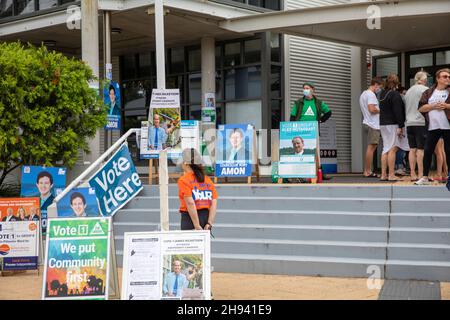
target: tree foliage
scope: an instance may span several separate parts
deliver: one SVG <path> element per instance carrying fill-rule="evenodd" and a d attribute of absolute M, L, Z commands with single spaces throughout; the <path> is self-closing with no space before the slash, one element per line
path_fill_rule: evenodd
<path fill-rule="evenodd" d="M 0 187 L 7 174 L 17 167 L 23 164 L 52 166 L 59 162 L 70 168 L 75 164 L 79 149 L 89 153 L 88 144 L 88 138 L 94 137 L 97 130 L 106 124 L 106 108 L 98 95 L 98 90 L 90 88 L 89 83 L 93 81 L 99 81 L 94 76 L 92 71 L 86 64 L 79 60 L 67 57 L 54 51 L 49 51 L 44 47 L 37 48 L 17 42 L 0 44 L 0 172 Z"/>

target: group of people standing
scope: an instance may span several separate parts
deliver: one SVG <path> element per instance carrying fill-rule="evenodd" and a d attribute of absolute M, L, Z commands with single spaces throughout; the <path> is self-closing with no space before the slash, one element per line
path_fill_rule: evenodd
<path fill-rule="evenodd" d="M 395 175 L 395 164 L 398 150 L 409 151 L 408 157 L 412 179 L 416 185 L 426 185 L 432 181 L 429 176 L 433 153 L 436 153 L 438 161 L 438 172 L 442 171 L 442 163 L 446 161 L 447 169 L 450 165 L 450 69 L 442 69 L 436 72 L 436 83 L 430 88 L 426 87 L 428 74 L 422 70 L 415 75 L 415 84 L 403 96 L 398 76 L 394 74 L 389 75 L 385 81 L 378 78 L 373 78 L 368 89 L 360 95 L 360 105 L 364 120 L 363 124 L 367 138 L 367 146 L 364 164 L 364 177 L 378 177 L 371 169 L 372 160 L 381 138 L 383 145 L 381 161 L 382 168 L 380 180 L 385 181 L 397 181 L 402 179 Z M 450 192 L 450 178 L 437 177 L 435 179 L 446 183 Z M 440 147 L 445 146 L 445 153 Z M 416 165 L 419 170 L 416 175 Z"/>

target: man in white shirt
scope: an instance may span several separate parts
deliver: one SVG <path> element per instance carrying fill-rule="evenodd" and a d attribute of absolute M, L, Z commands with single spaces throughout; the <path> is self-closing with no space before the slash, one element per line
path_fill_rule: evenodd
<path fill-rule="evenodd" d="M 427 133 L 426 128 L 425 118 L 418 110 L 419 103 L 422 95 L 428 88 L 425 84 L 427 83 L 428 75 L 426 72 L 421 71 L 416 73 L 415 78 L 415 85 L 408 90 L 405 96 L 405 102 L 406 122 L 408 142 L 410 147 L 409 157 L 409 161 L 411 173 L 411 180 L 416 181 L 418 177 L 423 177 L 423 162 L 425 139 Z M 416 163 L 418 168 L 418 176 L 415 171 Z"/>
<path fill-rule="evenodd" d="M 379 103 L 376 94 L 381 89 L 382 81 L 380 78 L 373 78 L 368 89 L 361 94 L 360 99 L 360 106 L 363 116 L 363 125 L 367 138 L 367 146 L 364 164 L 364 176 L 367 177 L 378 177 L 371 169 L 374 153 L 378 146 L 380 138 L 380 129 L 379 112 L 380 114 Z"/>
<path fill-rule="evenodd" d="M 420 185 L 429 184 L 428 176 L 431 164 L 431 160 L 436 146 L 440 138 L 443 138 L 445 147 L 445 151 L 447 155 L 447 166 L 450 166 L 450 91 L 449 87 L 450 83 L 450 69 L 447 68 L 437 71 L 436 76 L 436 84 L 431 88 L 424 92 L 419 103 L 419 112 L 425 115 L 428 131 L 424 151 L 424 173 L 422 178 L 418 180 L 415 184 Z M 450 176 L 447 180 L 447 187 L 450 192 Z"/>

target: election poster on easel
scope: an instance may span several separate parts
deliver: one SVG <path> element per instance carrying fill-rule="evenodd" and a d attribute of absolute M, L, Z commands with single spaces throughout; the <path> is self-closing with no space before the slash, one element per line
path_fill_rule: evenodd
<path fill-rule="evenodd" d="M 317 121 L 301 121 L 299 122 L 280 122 L 280 138 L 279 151 L 278 174 L 279 178 L 316 178 L 316 155 L 318 131 L 318 125 Z"/>
<path fill-rule="evenodd" d="M 195 120 L 181 120 L 181 146 L 182 150 L 189 149 L 196 149 L 200 154 L 200 128 L 199 121 Z"/>
<path fill-rule="evenodd" d="M 107 217 L 97 218 L 55 218 L 49 219 L 49 229 L 46 247 L 42 293 L 42 299 L 56 300 L 61 299 L 75 300 L 80 299 L 108 299 L 110 286 L 110 276 L 117 278 L 116 266 L 111 265 L 111 243 L 113 239 L 111 218 Z"/>
<path fill-rule="evenodd" d="M 147 131 L 145 135 L 147 140 L 147 145 L 143 147 L 141 139 L 141 150 L 140 155 L 141 159 L 159 159 L 159 151 L 167 149 L 168 159 L 178 159 L 181 155 L 181 136 L 180 132 L 181 126 L 180 101 L 180 94 L 179 89 L 153 89 L 151 99 Z M 142 136 L 142 128 L 141 130 L 141 138 Z"/>
<path fill-rule="evenodd" d="M 40 210 L 42 234 L 46 235 L 47 217 L 47 212 L 48 206 L 52 203 L 56 196 L 64 190 L 66 186 L 66 168 L 60 167 L 25 166 L 22 167 L 21 188 L 21 197 L 36 197 L 40 198 Z"/>
<path fill-rule="evenodd" d="M 209 231 L 167 231 L 165 232 L 137 232 L 124 234 L 124 255 L 121 300 L 211 300 L 211 288 L 210 235 Z"/>
<path fill-rule="evenodd" d="M 18 221 L 0 222 L 0 271 L 34 270 L 38 270 L 38 263 L 40 240 L 39 221 L 34 221 Z"/>
<path fill-rule="evenodd" d="M 220 125 L 217 131 L 215 177 L 250 177 L 252 174 L 252 164 L 254 164 L 255 132 L 253 125 L 249 124 L 228 124 L 224 125 Z"/>
<path fill-rule="evenodd" d="M 124 143 L 113 155 L 106 164 L 105 164 L 89 179 L 89 186 L 94 189 L 99 205 L 100 211 L 103 216 L 112 216 L 136 196 L 143 188 L 142 182 L 139 177 L 129 151 L 127 144 Z"/>

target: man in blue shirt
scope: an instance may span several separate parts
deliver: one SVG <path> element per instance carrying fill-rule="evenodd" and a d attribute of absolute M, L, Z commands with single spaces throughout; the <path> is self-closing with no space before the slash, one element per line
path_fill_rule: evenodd
<path fill-rule="evenodd" d="M 165 149 L 166 145 L 167 137 L 167 135 L 164 129 L 160 127 L 160 117 L 158 114 L 154 114 L 153 119 L 153 126 L 149 126 L 149 145 L 150 149 L 155 150 L 160 150 Z"/>
<path fill-rule="evenodd" d="M 171 297 L 180 297 L 181 299 L 182 293 L 184 288 L 187 288 L 189 282 L 187 280 L 185 275 L 181 273 L 181 261 L 175 260 L 172 265 L 174 271 L 167 274 L 164 280 L 163 287 L 163 295 Z"/>

